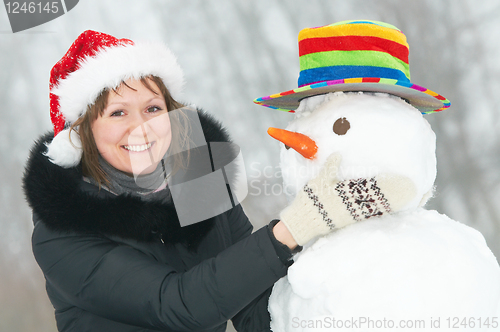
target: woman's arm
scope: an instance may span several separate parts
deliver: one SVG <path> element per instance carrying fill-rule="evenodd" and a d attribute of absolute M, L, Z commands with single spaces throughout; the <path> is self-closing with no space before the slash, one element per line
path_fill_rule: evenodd
<path fill-rule="evenodd" d="M 35 228 L 33 238 L 33 248 L 35 256 L 48 282 L 55 286 L 65 301 L 77 307 L 108 319 L 147 328 L 183 330 L 193 330 L 210 328 L 224 323 L 270 287 L 280 278 L 286 274 L 287 268 L 277 256 L 266 229 L 261 229 L 228 248 L 213 258 L 207 260 L 183 273 L 178 273 L 170 267 L 131 247 L 119 244 L 102 237 L 71 234 L 57 234 L 46 228 L 42 222 L 37 222 Z"/>

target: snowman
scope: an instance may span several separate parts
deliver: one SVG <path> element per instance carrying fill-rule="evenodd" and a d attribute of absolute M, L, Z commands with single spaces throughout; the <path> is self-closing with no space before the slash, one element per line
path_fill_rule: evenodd
<path fill-rule="evenodd" d="M 281 166 L 285 191 L 291 200 L 304 194 L 305 188 L 323 172 L 328 172 L 332 189 L 330 196 L 344 204 L 344 209 L 324 220 L 333 231 L 318 238 L 306 238 L 303 250 L 296 255 L 287 275 L 276 283 L 269 301 L 272 332 L 351 330 L 355 331 L 411 329 L 426 330 L 498 330 L 500 322 L 500 267 L 479 232 L 435 211 L 425 210 L 424 205 L 432 196 L 436 174 L 435 135 L 423 115 L 444 110 L 450 106 L 449 101 L 440 95 L 410 82 L 408 55 L 409 49 L 405 35 L 392 25 L 373 21 L 345 21 L 327 26 L 302 30 L 299 35 L 300 72 L 298 89 L 254 100 L 258 104 L 295 113 L 295 118 L 286 129 L 269 128 L 269 134 L 283 143 L 281 154 Z M 409 189 L 391 197 L 384 197 L 383 182 L 391 180 Z M 348 213 L 353 221 L 346 227 L 335 231 L 336 217 Z M 294 218 L 308 218 L 313 212 L 305 211 Z M 315 207 L 329 204 L 325 195 Z M 285 208 L 280 218 L 291 218 Z M 349 190 L 354 196 L 343 196 Z"/>

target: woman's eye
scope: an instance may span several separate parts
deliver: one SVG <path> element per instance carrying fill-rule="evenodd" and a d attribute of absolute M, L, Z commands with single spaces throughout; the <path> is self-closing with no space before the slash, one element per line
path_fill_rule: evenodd
<path fill-rule="evenodd" d="M 110 114 L 110 116 L 114 117 L 117 116 L 121 116 L 125 113 L 123 111 L 119 110 L 117 111 L 115 111 Z"/>
<path fill-rule="evenodd" d="M 147 111 L 149 113 L 153 113 L 161 110 L 161 108 L 156 106 L 152 106 L 148 108 Z"/>

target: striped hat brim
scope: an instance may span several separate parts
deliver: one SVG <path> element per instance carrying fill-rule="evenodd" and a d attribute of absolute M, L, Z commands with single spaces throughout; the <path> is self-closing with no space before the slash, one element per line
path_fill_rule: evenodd
<path fill-rule="evenodd" d="M 398 96 L 405 99 L 422 113 L 427 114 L 442 111 L 450 107 L 450 103 L 448 99 L 430 90 L 404 80 L 364 77 L 366 78 L 349 78 L 322 82 L 303 86 L 299 88 L 268 96 L 255 99 L 253 103 L 275 109 L 294 113 L 303 98 L 339 91 L 352 91 L 383 92 Z"/>

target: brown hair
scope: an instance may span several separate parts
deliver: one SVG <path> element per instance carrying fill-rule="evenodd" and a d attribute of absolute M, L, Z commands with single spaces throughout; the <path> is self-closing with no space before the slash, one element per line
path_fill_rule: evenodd
<path fill-rule="evenodd" d="M 99 154 L 92 130 L 92 124 L 98 117 L 102 115 L 106 107 L 110 89 L 104 89 L 96 99 L 93 105 L 89 105 L 85 114 L 78 119 L 71 125 L 70 130 L 73 130 L 80 135 L 82 150 L 83 150 L 81 163 L 83 175 L 92 178 L 98 183 L 100 188 L 103 185 L 109 185 L 109 180 L 107 175 L 101 167 L 98 160 Z M 185 106 L 173 99 L 170 93 L 161 79 L 156 76 L 150 75 L 140 79 L 141 83 L 148 89 L 157 95 L 157 93 L 151 85 L 151 81 L 156 84 L 165 100 L 168 112 L 181 108 Z M 183 112 L 174 112 L 170 117 L 172 129 L 172 138 L 171 145 L 174 147 L 182 146 L 189 143 L 188 134 L 189 129 L 185 126 L 180 126 L 180 121 L 179 116 L 183 116 Z M 184 166 L 186 161 L 176 154 L 174 160 L 173 172 Z M 118 88 L 123 85 L 135 91 L 122 80 L 120 86 L 111 90 L 117 93 Z M 177 147 L 172 150 L 182 150 Z"/>

